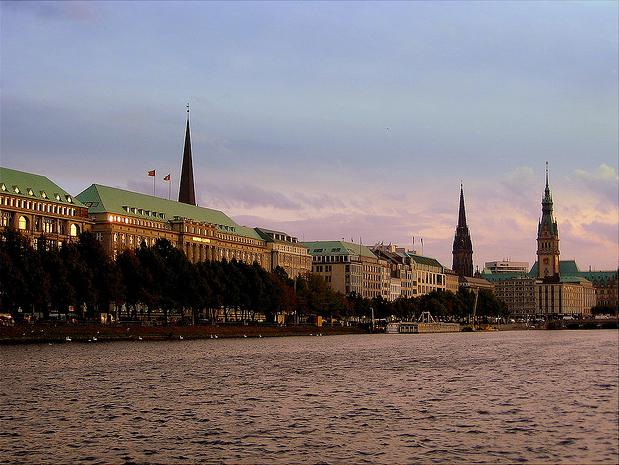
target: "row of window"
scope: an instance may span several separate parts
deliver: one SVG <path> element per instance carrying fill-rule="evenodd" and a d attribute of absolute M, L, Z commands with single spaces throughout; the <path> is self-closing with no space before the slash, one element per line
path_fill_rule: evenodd
<path fill-rule="evenodd" d="M 252 239 L 246 237 L 234 235 L 220 234 L 216 235 L 219 239 L 226 240 L 231 242 L 242 243 L 252 245 L 258 245 L 258 242 Z M 232 229 L 234 228 L 229 228 Z"/>
<path fill-rule="evenodd" d="M 22 209 L 68 216 L 74 216 L 76 211 L 75 207 L 69 207 L 58 205 L 51 203 L 39 202 L 26 199 L 23 199 L 5 196 L 0 196 L 0 205 L 8 206 Z"/>
<path fill-rule="evenodd" d="M 18 186 L 14 185 L 11 190 L 17 194 L 23 194 L 27 193 L 28 195 L 35 196 L 35 191 L 31 188 L 26 188 L 26 192 L 22 192 L 22 191 Z M 71 196 L 67 194 L 63 194 L 65 199 L 68 203 L 73 203 L 73 200 Z M 57 193 L 53 193 L 53 198 L 58 201 L 63 201 L 61 195 Z M 9 190 L 5 183 L 0 183 L 0 190 L 5 192 Z M 44 191 L 38 191 L 42 198 L 47 199 L 49 198 L 48 194 Z"/>
<path fill-rule="evenodd" d="M 313 256 L 313 261 L 318 262 L 335 263 L 348 262 L 350 261 L 350 257 L 345 255 L 343 257 L 342 255 L 328 256 L 319 255 L 317 256 Z"/>
<path fill-rule="evenodd" d="M 26 216 L 20 215 L 17 219 L 17 228 L 22 231 L 27 232 L 41 232 L 45 234 L 53 234 L 68 235 L 75 237 L 81 233 L 79 225 L 73 223 L 69 223 L 67 232 L 67 222 L 49 218 L 45 218 L 35 217 L 34 224 L 31 224 L 31 220 Z M 13 215 L 9 212 L 2 212 L 0 222 L 3 227 L 8 227 L 12 222 Z"/>
<path fill-rule="evenodd" d="M 138 226 L 148 227 L 156 229 L 164 229 L 169 230 L 172 228 L 167 224 L 165 223 L 149 221 L 136 218 L 130 218 L 117 215 L 108 215 L 108 222 L 120 223 L 133 225 Z"/>

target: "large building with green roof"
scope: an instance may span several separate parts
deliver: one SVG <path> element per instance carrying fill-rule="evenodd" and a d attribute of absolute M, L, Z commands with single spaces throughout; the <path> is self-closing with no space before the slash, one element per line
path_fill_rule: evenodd
<path fill-rule="evenodd" d="M 33 247 L 37 247 L 42 237 L 46 242 L 46 246 L 61 246 L 65 243 L 74 240 L 82 232 L 89 229 L 91 225 L 86 206 L 46 176 L 0 167 L 0 224 L 3 228 L 12 227 L 27 235 L 31 239 Z"/>
<path fill-rule="evenodd" d="M 143 242 L 147 245 L 151 245 L 159 238 L 168 240 L 183 250 L 191 261 L 234 259 L 249 263 L 257 262 L 268 270 L 271 266 L 270 257 L 265 240 L 256 230 L 238 224 L 221 211 L 197 206 L 98 184 L 93 184 L 75 197 L 87 207 L 93 226 L 93 231 L 112 258 L 125 248 L 136 248 Z"/>

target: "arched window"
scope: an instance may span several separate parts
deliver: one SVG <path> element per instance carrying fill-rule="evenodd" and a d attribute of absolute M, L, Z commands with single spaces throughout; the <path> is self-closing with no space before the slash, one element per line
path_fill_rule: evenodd
<path fill-rule="evenodd" d="M 20 216 L 18 220 L 18 229 L 21 230 L 27 230 L 28 228 L 28 221 L 26 217 L 22 216 Z"/>
<path fill-rule="evenodd" d="M 70 236 L 74 237 L 78 236 L 79 232 L 79 227 L 75 224 L 71 224 L 70 227 Z"/>

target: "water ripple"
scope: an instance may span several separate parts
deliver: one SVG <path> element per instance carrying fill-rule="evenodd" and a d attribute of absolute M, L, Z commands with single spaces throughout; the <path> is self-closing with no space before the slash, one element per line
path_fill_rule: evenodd
<path fill-rule="evenodd" d="M 288 338 L 169 342 L 0 347 L 2 378 L 0 385 L 0 453 L 3 463 L 26 464 L 98 463 L 143 465 L 153 463 L 326 463 L 616 463 L 618 459 L 617 331 L 533 331 L 506 333 L 391 336 L 339 336 L 320 338 Z"/>

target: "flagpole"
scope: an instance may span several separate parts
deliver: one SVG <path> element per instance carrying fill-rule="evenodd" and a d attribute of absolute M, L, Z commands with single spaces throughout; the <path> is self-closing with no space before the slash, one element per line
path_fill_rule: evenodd
<path fill-rule="evenodd" d="M 155 187 L 156 173 L 153 177 L 153 196 L 156 196 L 155 191 Z"/>
<path fill-rule="evenodd" d="M 171 200 L 171 179 L 167 181 L 168 183 L 169 191 L 168 200 Z"/>

